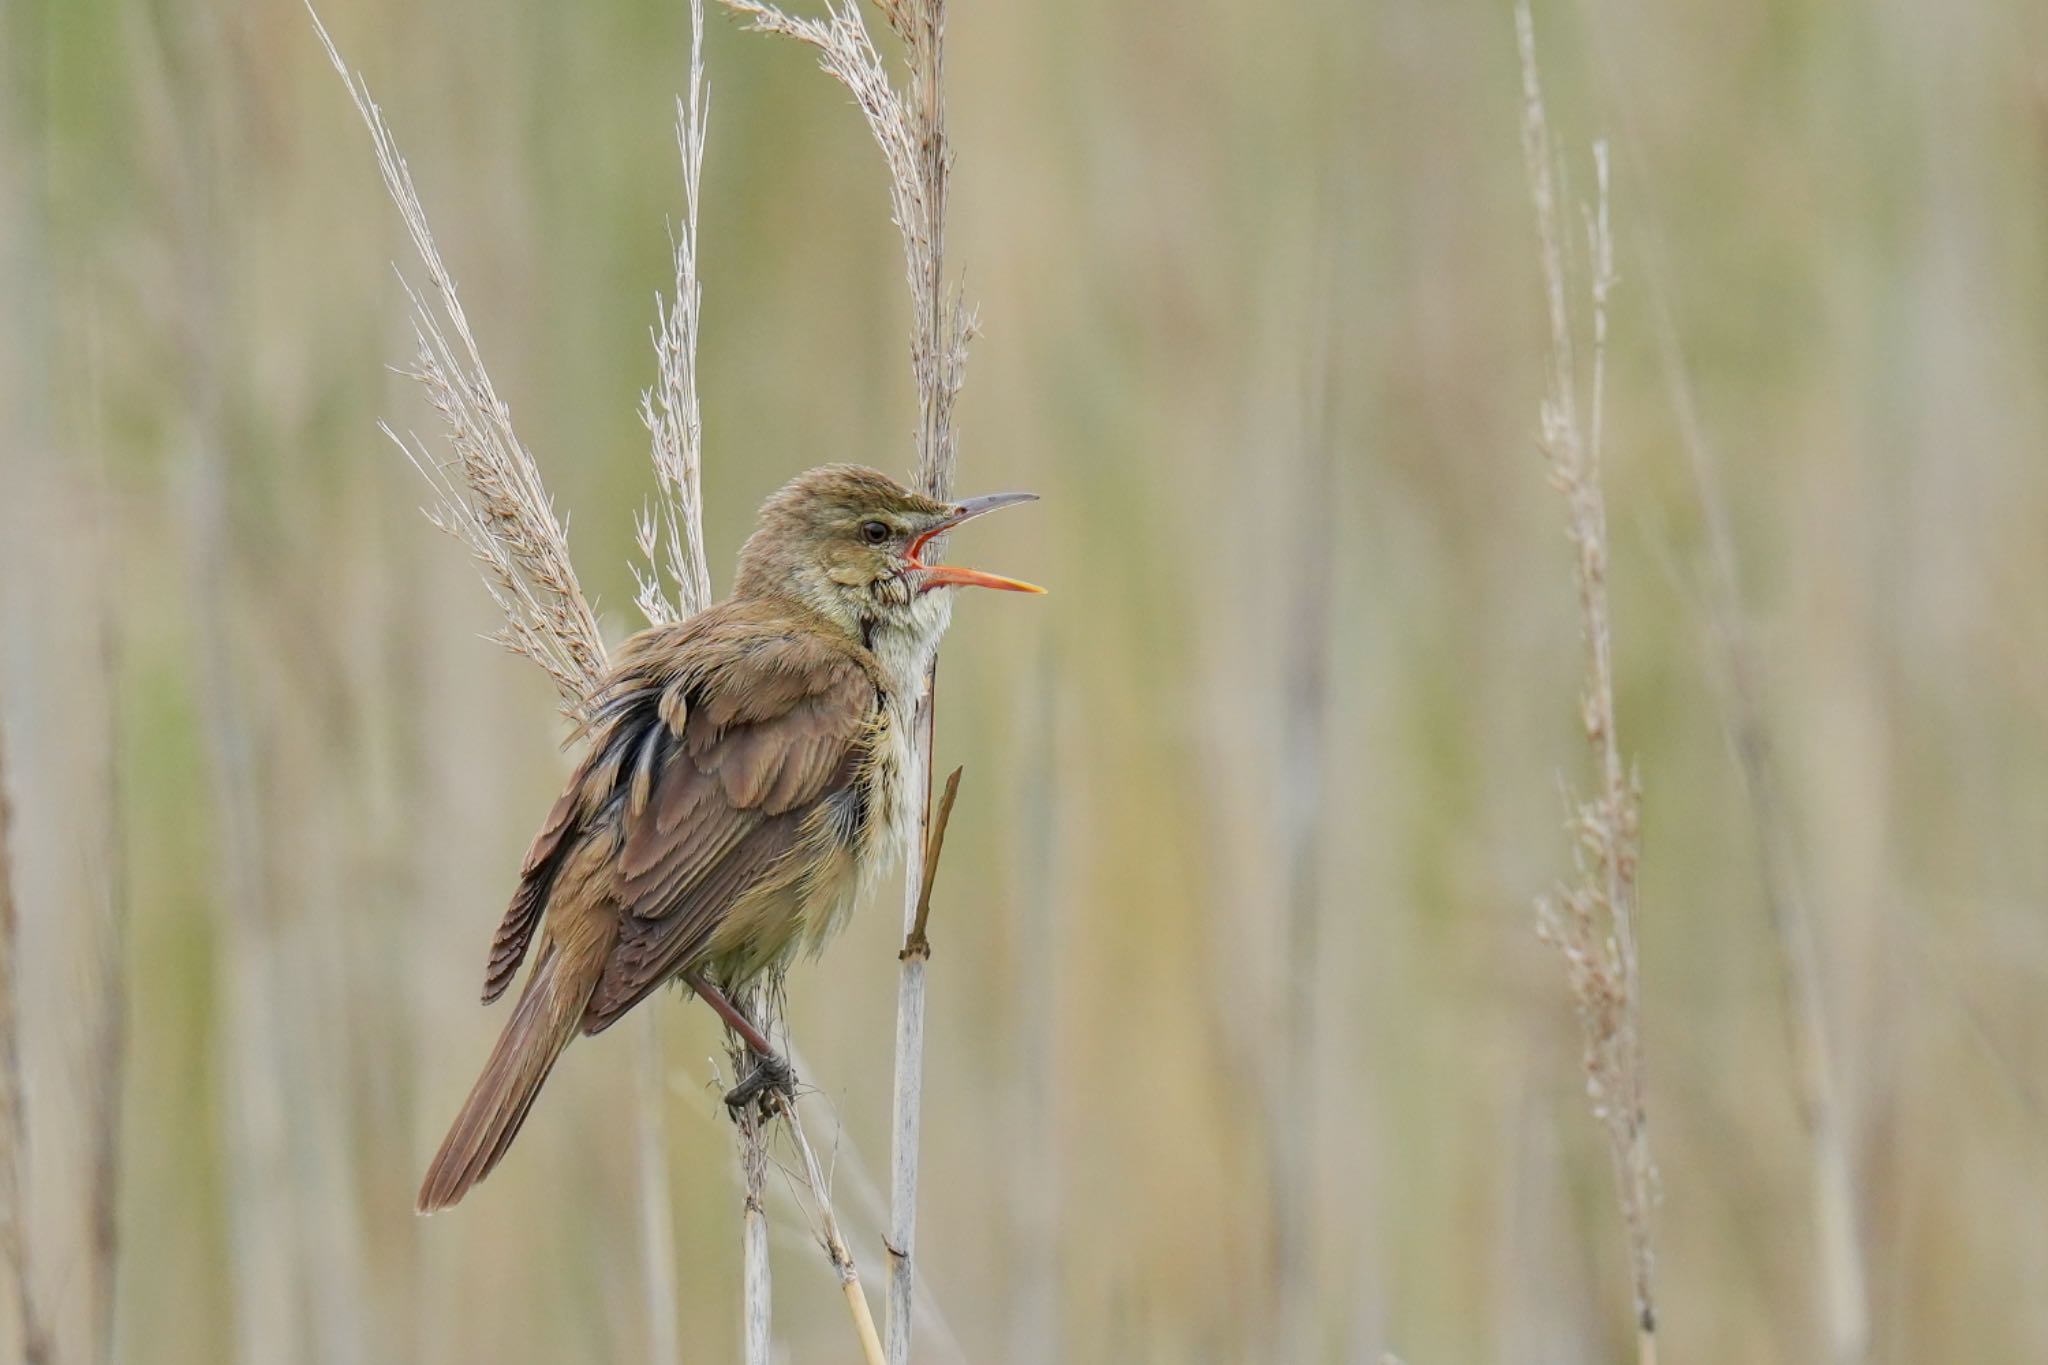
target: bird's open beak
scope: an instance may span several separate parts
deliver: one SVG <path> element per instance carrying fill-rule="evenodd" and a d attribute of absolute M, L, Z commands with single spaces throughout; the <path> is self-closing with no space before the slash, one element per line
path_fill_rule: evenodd
<path fill-rule="evenodd" d="M 910 566 L 923 574 L 920 591 L 946 585 L 969 586 L 1041 594 L 1047 590 L 1034 584 L 973 569 L 944 564 L 926 566 L 920 557 L 930 541 L 967 521 L 999 508 L 1037 500 L 1037 495 L 1023 492 L 1009 492 L 971 498 L 958 503 L 948 517 L 925 530 L 912 540 L 906 553 Z"/>

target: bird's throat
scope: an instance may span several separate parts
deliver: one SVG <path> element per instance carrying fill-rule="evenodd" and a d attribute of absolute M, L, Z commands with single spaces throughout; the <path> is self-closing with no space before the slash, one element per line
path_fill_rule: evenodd
<path fill-rule="evenodd" d="M 923 689 L 924 678 L 950 620 L 951 592 L 940 591 L 913 596 L 907 604 L 878 614 L 864 633 L 864 643 L 880 664 L 890 692 L 912 707 Z"/>

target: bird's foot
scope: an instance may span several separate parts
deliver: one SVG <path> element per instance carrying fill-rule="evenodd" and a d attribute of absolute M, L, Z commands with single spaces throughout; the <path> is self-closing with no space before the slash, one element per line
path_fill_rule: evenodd
<path fill-rule="evenodd" d="M 756 1057 L 754 1068 L 735 1086 L 724 1095 L 724 1102 L 729 1111 L 737 1115 L 751 1103 L 759 1101 L 761 1113 L 765 1117 L 771 1107 L 769 1097 L 779 1095 L 788 1103 L 795 1099 L 796 1076 L 793 1069 L 785 1059 L 773 1054 Z"/>

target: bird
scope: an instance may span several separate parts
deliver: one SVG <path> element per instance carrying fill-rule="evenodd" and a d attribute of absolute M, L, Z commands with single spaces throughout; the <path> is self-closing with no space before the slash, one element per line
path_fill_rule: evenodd
<path fill-rule="evenodd" d="M 734 1002 L 749 985 L 776 977 L 799 955 L 818 952 L 894 859 L 915 819 L 913 718 L 958 587 L 1043 593 L 1035 584 L 929 560 L 937 539 L 968 520 L 1036 497 L 1008 492 L 953 502 L 928 497 L 869 467 L 835 463 L 805 471 L 768 498 L 740 554 L 731 596 L 686 620 L 639 631 L 617 650 L 572 737 L 586 749 L 526 852 L 517 886 L 490 945 L 482 999 L 487 1006 L 505 994 L 531 950 L 534 964 L 489 1057 L 427 1170 L 415 1204 L 422 1215 L 451 1207 L 502 1160 L 562 1051 L 576 1036 L 599 1033 L 667 982 L 678 981 L 706 1001 L 756 1056 L 754 1070 L 726 1099 L 735 1106 L 794 1077 L 765 1034 Z"/>

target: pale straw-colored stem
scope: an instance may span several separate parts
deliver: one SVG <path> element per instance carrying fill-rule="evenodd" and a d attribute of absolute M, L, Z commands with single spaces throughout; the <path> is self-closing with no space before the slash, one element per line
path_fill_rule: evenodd
<path fill-rule="evenodd" d="M 756 1106 L 748 1105 L 734 1116 L 743 1180 L 742 1261 L 742 1308 L 743 1360 L 746 1365 L 770 1365 L 772 1357 L 772 1284 L 766 1204 L 766 1189 L 769 1160 L 766 1133 Z M 734 1048 L 735 1069 L 744 1064 L 742 1049 Z"/>
<path fill-rule="evenodd" d="M 784 1096 L 776 1096 L 776 1112 L 785 1122 L 792 1142 L 800 1158 L 802 1188 L 809 1198 L 816 1235 L 840 1280 L 843 1294 L 861 1347 L 864 1365 L 886 1365 L 886 1357 L 860 1280 L 857 1265 L 840 1230 L 832 1204 L 827 1181 L 814 1150 L 806 1135 L 797 1107 Z"/>
<path fill-rule="evenodd" d="M 666 1082 L 658 1015 L 652 1009 L 641 1011 L 637 1040 L 641 1071 L 636 1095 L 643 1260 L 643 1288 L 648 1319 L 650 1365 L 681 1365 L 678 1313 L 678 1275 L 672 1223 L 666 1123 Z"/>
<path fill-rule="evenodd" d="M 4 724 L 0 724 L 0 1256 L 4 1256 L 22 1360 L 28 1365 L 42 1365 L 51 1358 L 51 1340 L 37 1301 L 26 1193 L 30 1186 L 26 1173 L 28 1146 L 28 1118 L 20 1058 L 19 924 L 11 854 L 12 812 L 4 752 Z"/>
<path fill-rule="evenodd" d="M 113 590 L 101 592 L 101 661 L 106 690 L 101 790 L 106 832 L 94 985 L 98 1002 L 92 1044 L 92 1145 L 89 1181 L 90 1244 L 93 1264 L 92 1315 L 96 1358 L 107 1365 L 116 1358 L 116 1292 L 119 1242 L 120 1138 L 124 1105 L 127 1046 L 128 976 L 126 966 L 129 909 L 125 796 L 119 767 L 123 751 L 118 684 L 121 672 Z M 119 563 L 111 534 L 100 552 L 103 565 Z"/>
<path fill-rule="evenodd" d="M 1334 460 L 1326 440 L 1327 326 L 1314 356 L 1299 503 L 1287 651 L 1287 705 L 1284 719 L 1280 801 L 1281 874 L 1284 904 L 1281 994 L 1284 1056 L 1275 1071 L 1286 1089 L 1269 1104 L 1273 1175 L 1276 1358 L 1309 1361 L 1322 1355 L 1313 1246 L 1319 1105 L 1319 1041 L 1315 1027 L 1316 981 L 1320 953 L 1325 780 L 1323 759 L 1328 740 L 1329 648 L 1333 563 Z"/>
<path fill-rule="evenodd" d="M 885 1308 L 889 1365 L 903 1365 L 907 1361 L 914 1320 L 915 1240 L 919 1186 L 926 987 L 929 947 L 917 927 L 918 905 L 928 903 L 922 864 L 907 853 L 905 887 L 905 945 L 901 955 L 895 1037 L 895 1062 L 891 1116 L 890 1211 L 885 1249 L 888 1259 Z M 929 780 L 934 676 L 918 709 L 917 741 L 913 747 L 913 791 L 923 792 L 911 833 L 913 851 L 925 843 L 930 815 Z"/>

